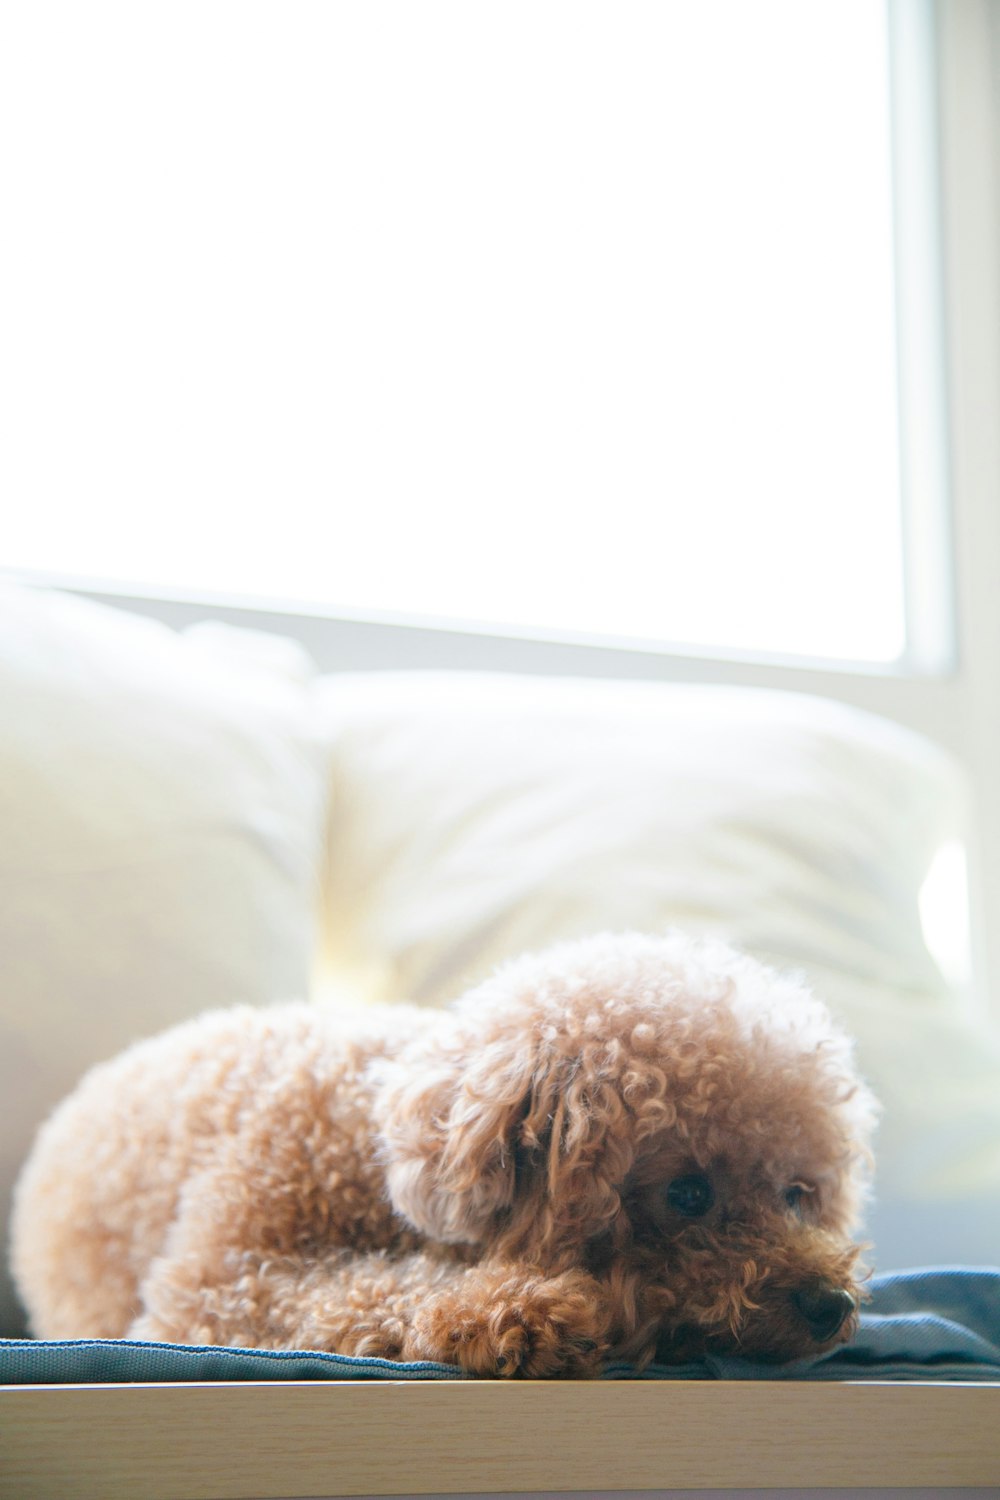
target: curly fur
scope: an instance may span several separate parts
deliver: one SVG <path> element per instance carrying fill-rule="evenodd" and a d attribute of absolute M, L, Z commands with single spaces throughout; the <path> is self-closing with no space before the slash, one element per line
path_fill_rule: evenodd
<path fill-rule="evenodd" d="M 682 1360 L 712 1349 L 788 1361 L 848 1337 L 854 1313 L 832 1332 L 815 1306 L 856 1308 L 858 1247 L 850 1241 L 865 1189 L 875 1103 L 855 1072 L 849 1043 L 808 990 L 719 944 L 629 934 L 600 936 L 512 962 L 446 1012 L 395 1007 L 338 1015 L 304 1004 L 211 1013 L 133 1048 L 91 1072 L 43 1128 L 16 1192 L 12 1265 L 39 1337 L 126 1337 L 444 1360 L 477 1374 L 590 1374 L 607 1358 Z M 671 1183 L 708 1183 L 711 1205 L 694 1214 L 678 1211 Z"/>

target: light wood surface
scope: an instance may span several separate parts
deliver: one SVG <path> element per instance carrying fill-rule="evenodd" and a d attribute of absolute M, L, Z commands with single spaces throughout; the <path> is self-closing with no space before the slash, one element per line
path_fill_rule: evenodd
<path fill-rule="evenodd" d="M 246 1383 L 195 1385 L 19 1386 L 0 1388 L 0 1495 L 20 1500 L 59 1497 L 142 1500 L 273 1500 L 278 1497 L 771 1487 L 1000 1486 L 1000 1385 L 676 1382 L 618 1383 Z"/>

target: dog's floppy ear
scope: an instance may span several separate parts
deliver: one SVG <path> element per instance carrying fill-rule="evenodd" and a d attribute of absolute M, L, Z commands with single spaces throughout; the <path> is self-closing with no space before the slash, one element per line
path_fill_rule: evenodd
<path fill-rule="evenodd" d="M 421 1058 L 401 1060 L 386 1068 L 376 1106 L 389 1194 L 394 1208 L 421 1232 L 445 1242 L 474 1242 L 486 1233 L 495 1216 L 513 1203 L 518 1126 L 524 1117 L 534 1069 L 531 1050 L 526 1044 L 481 1046 L 472 1053 L 454 1040 L 445 1047 L 423 1049 Z"/>
<path fill-rule="evenodd" d="M 631 1132 L 621 1129 L 627 1112 L 612 1078 L 595 1079 L 557 1035 L 509 1025 L 487 1036 L 465 1026 L 439 1046 L 431 1045 L 418 1065 L 402 1060 L 385 1068 L 377 1109 L 389 1194 L 395 1208 L 423 1233 L 445 1242 L 474 1242 L 494 1232 L 500 1217 L 524 1206 L 530 1209 L 535 1240 L 575 1223 L 600 1224 L 620 1207 L 615 1185 L 622 1182 L 634 1158 Z"/>

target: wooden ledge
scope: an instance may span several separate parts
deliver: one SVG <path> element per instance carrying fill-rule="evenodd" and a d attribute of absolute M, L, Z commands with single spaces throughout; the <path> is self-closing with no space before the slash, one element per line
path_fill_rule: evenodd
<path fill-rule="evenodd" d="M 506 1492 L 763 1488 L 974 1487 L 1000 1484 L 1000 1384 L 673 1382 L 518 1383 L 308 1382 L 0 1387 L 0 1495 L 24 1500 L 61 1495 L 104 1500 L 272 1500 L 276 1497 L 496 1493 Z"/>

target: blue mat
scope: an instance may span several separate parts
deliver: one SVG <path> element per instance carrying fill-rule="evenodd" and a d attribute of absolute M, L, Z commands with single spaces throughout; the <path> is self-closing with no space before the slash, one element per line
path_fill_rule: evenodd
<path fill-rule="evenodd" d="M 763 1379 L 1000 1381 L 1000 1270 L 951 1267 L 883 1274 L 874 1278 L 856 1339 L 838 1351 L 815 1360 L 777 1367 L 731 1357 L 714 1357 L 681 1366 L 651 1366 L 640 1372 L 630 1365 L 612 1364 L 603 1372 L 606 1379 Z M 0 1339 L 0 1384 L 34 1384 L 306 1380 L 457 1380 L 465 1378 L 455 1368 L 427 1362 L 403 1363 L 306 1351 L 284 1352 L 163 1344 L 122 1340 L 35 1341 Z"/>

